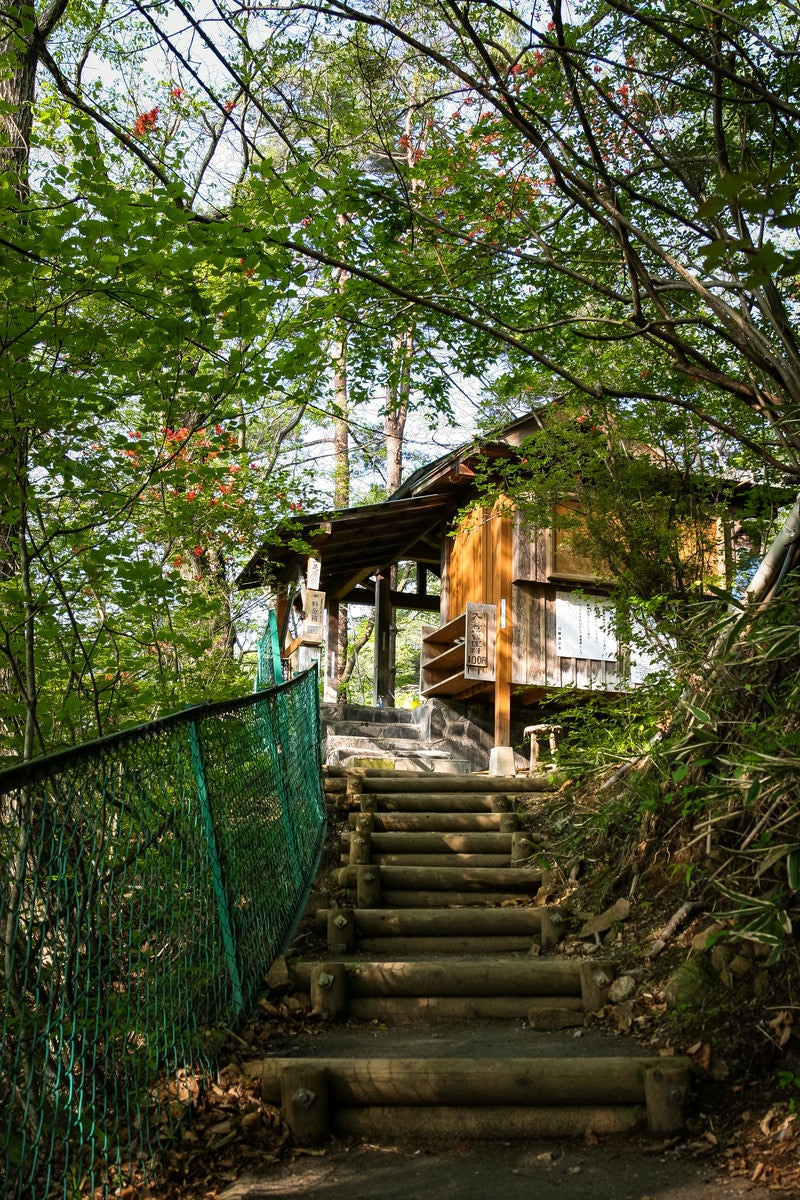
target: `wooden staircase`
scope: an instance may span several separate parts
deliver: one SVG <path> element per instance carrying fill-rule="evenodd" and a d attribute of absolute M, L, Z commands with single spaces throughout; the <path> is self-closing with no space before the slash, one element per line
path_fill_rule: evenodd
<path fill-rule="evenodd" d="M 442 1135 L 471 1139 L 622 1133 L 645 1123 L 654 1135 L 672 1134 L 681 1128 L 690 1070 L 686 1059 L 643 1057 L 626 1045 L 627 1053 L 605 1054 L 606 1044 L 583 1055 L 574 1039 L 569 1055 L 552 1051 L 557 1031 L 584 1024 L 605 1003 L 614 972 L 604 961 L 551 956 L 562 936 L 563 914 L 546 902 L 553 883 L 537 854 L 535 840 L 521 827 L 516 812 L 519 800 L 545 802 L 553 787 L 547 776 L 497 779 L 483 776 L 407 775 L 397 771 L 328 769 L 326 788 L 335 805 L 349 809 L 339 864 L 330 881 L 340 895 L 315 914 L 328 951 L 317 961 L 291 961 L 293 987 L 309 993 L 313 1010 L 330 1022 L 376 1022 L 390 1027 L 389 1052 L 377 1056 L 337 1039 L 336 1027 L 316 1038 L 314 1056 L 269 1058 L 262 1065 L 263 1099 L 279 1105 L 300 1144 L 318 1143 L 333 1134 L 374 1139 Z M 492 1032 L 513 1023 L 521 1029 L 521 1052 L 494 1054 Z M 417 1028 L 428 1036 L 423 1055 L 408 1050 L 403 1032 Z M 475 1023 L 474 1052 L 463 1055 L 463 1031 Z"/>

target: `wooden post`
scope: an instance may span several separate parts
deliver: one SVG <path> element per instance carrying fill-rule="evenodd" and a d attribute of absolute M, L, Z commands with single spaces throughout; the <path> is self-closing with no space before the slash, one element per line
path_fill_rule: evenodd
<path fill-rule="evenodd" d="M 377 868 L 366 866 L 356 868 L 356 904 L 358 908 L 378 908 L 381 903 L 381 881 L 380 872 Z"/>
<path fill-rule="evenodd" d="M 610 964 L 603 962 L 591 960 L 580 963 L 581 977 L 581 989 L 584 1012 L 596 1012 L 603 1008 L 607 1001 L 609 988 L 614 976 L 614 971 Z"/>
<path fill-rule="evenodd" d="M 645 1073 L 645 1096 L 648 1126 L 651 1133 L 659 1135 L 674 1134 L 683 1128 L 684 1122 L 683 1110 L 689 1085 L 689 1070 L 685 1064 L 665 1064 L 649 1068 Z"/>
<path fill-rule="evenodd" d="M 518 831 L 519 824 L 517 815 L 514 813 L 502 813 L 499 824 L 499 831 L 503 833 L 514 833 Z M 513 856 L 513 838 L 512 840 L 512 858 Z"/>
<path fill-rule="evenodd" d="M 375 622 L 374 645 L 375 661 L 373 695 L 373 704 L 377 707 L 394 707 L 394 664 L 391 660 L 391 631 L 392 613 L 389 571 L 381 571 L 376 576 L 375 599 Z"/>
<path fill-rule="evenodd" d="M 353 949 L 355 944 L 355 928 L 353 910 L 348 908 L 339 908 L 338 904 L 333 901 L 326 914 L 327 942 L 329 952 L 333 954 L 347 953 Z"/>
<path fill-rule="evenodd" d="M 310 983 L 310 995 L 312 1010 L 324 1019 L 335 1021 L 344 1019 L 347 1014 L 347 979 L 345 966 L 341 963 L 314 964 L 311 970 Z"/>
<path fill-rule="evenodd" d="M 351 835 L 349 843 L 349 860 L 350 865 L 368 865 L 371 861 L 371 850 L 372 834 L 368 829 L 361 832 L 356 831 Z"/>
<path fill-rule="evenodd" d="M 511 625 L 511 596 L 500 601 L 496 630 L 495 675 L 495 705 L 494 742 L 495 746 L 511 746 L 511 702 L 512 652 Z"/>
<path fill-rule="evenodd" d="M 374 795 L 363 795 L 362 792 L 360 804 L 361 812 L 367 812 L 374 813 L 378 811 L 378 797 Z"/>
<path fill-rule="evenodd" d="M 371 834 L 374 832 L 375 824 L 375 818 L 373 813 L 367 812 L 358 812 L 354 814 L 354 828 L 356 832 L 362 833 L 367 832 Z"/>
<path fill-rule="evenodd" d="M 361 805 L 362 789 L 363 785 L 361 777 L 348 774 L 346 777 L 346 799 L 348 808 L 357 808 Z"/>
<path fill-rule="evenodd" d="M 526 831 L 517 830 L 511 833 L 511 861 L 512 865 L 525 861 L 530 858 L 533 852 L 534 848 Z"/>
<path fill-rule="evenodd" d="M 280 1072 L 280 1105 L 287 1124 L 296 1142 L 302 1146 L 316 1146 L 327 1140 L 330 1128 L 327 1078 L 325 1070 L 302 1063 L 287 1063 Z"/>
<path fill-rule="evenodd" d="M 339 601 L 328 597 L 327 606 L 328 614 L 327 618 L 326 661 L 323 691 L 323 701 L 333 703 L 338 700 L 337 683 L 339 673 L 338 669 L 339 617 Z"/>

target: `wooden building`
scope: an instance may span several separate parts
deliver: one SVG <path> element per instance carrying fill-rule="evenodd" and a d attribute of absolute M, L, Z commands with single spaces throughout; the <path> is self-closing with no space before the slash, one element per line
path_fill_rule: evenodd
<path fill-rule="evenodd" d="M 336 699 L 336 653 L 339 609 L 342 604 L 371 605 L 376 609 L 374 703 L 393 704 L 394 684 L 393 613 L 398 608 L 430 613 L 421 645 L 421 697 L 480 701 L 494 707 L 494 745 L 510 745 L 512 701 L 531 704 L 560 688 L 616 692 L 638 683 L 648 666 L 618 643 L 609 586 L 597 566 L 572 548 L 570 533 L 555 516 L 551 528 L 531 529 L 511 503 L 500 501 L 491 508 L 465 508 L 474 501 L 476 464 L 509 459 L 542 421 L 535 412 L 507 427 L 491 441 L 465 446 L 414 473 L 385 503 L 300 518 L 291 533 L 257 553 L 239 578 L 239 587 L 272 585 L 278 596 L 279 622 L 284 620 L 297 588 L 324 593 L 326 614 L 325 699 Z M 709 523 L 708 572 L 724 579 L 729 558 L 721 526 Z M 398 563 L 415 564 L 414 587 L 399 592 L 393 588 L 393 569 Z M 312 552 L 298 555 L 289 545 L 301 536 Z M 575 505 L 566 497 L 557 507 L 559 517 Z"/>

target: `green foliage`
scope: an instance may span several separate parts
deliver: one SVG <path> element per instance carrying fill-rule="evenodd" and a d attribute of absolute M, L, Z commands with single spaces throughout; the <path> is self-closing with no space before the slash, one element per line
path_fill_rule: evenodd
<path fill-rule="evenodd" d="M 562 724 L 566 733 L 559 742 L 558 758 L 560 767 L 576 778 L 591 777 L 647 753 L 675 699 L 668 689 L 644 686 L 620 696 L 611 697 L 597 694 L 567 693 L 549 701 L 541 708 L 547 719 Z"/>
<path fill-rule="evenodd" d="M 244 228 L 198 219 L 179 204 L 176 189 L 151 186 L 147 193 L 111 181 L 96 153 L 73 154 L 68 163 L 52 166 L 40 190 L 21 202 L 7 175 L 1 180 L 0 223 L 9 252 L 0 273 L 0 357 L 4 367 L 0 427 L 4 483 L 0 517 L 4 555 L 0 586 L 3 758 L 20 751 L 26 712 L 38 751 L 84 739 L 175 707 L 212 689 L 220 697 L 250 686 L 235 653 L 241 608 L 231 594 L 231 572 L 269 524 L 296 505 L 288 482 L 274 465 L 282 424 L 291 428 L 293 402 L 276 401 L 265 411 L 265 392 L 280 373 L 263 309 L 292 294 L 296 272 L 278 252 L 249 266 L 250 242 Z M 77 117 L 72 132 L 87 132 L 85 120 Z"/>

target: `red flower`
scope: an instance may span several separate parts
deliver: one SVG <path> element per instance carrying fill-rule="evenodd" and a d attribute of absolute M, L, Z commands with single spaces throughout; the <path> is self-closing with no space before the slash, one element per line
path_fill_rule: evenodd
<path fill-rule="evenodd" d="M 156 126 L 159 114 L 159 108 L 157 106 L 148 112 L 144 112 L 138 115 L 133 126 L 133 134 L 138 137 L 142 137 L 153 131 Z"/>
<path fill-rule="evenodd" d="M 193 550 L 194 556 L 198 558 L 202 556 L 205 552 L 203 546 L 195 546 Z"/>
<path fill-rule="evenodd" d="M 172 88 L 171 94 L 173 98 L 179 100 L 183 98 L 184 94 L 184 89 L 178 86 Z"/>

